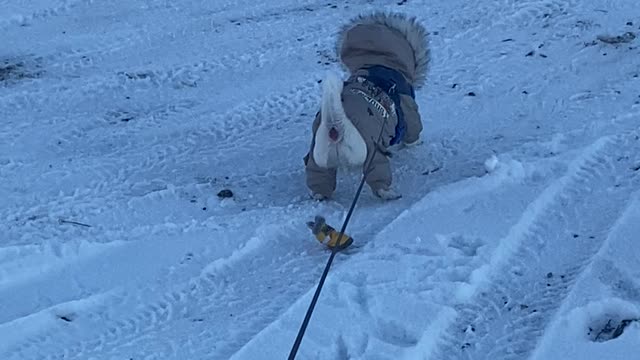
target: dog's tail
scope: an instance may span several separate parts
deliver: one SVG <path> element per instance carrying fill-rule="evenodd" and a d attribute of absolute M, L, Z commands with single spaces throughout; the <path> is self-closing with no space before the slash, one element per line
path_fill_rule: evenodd
<path fill-rule="evenodd" d="M 372 14 L 358 16 L 343 26 L 338 35 L 337 48 L 337 55 L 341 62 L 350 72 L 354 72 L 366 65 L 381 65 L 393 68 L 403 73 L 407 79 L 416 89 L 424 84 L 430 60 L 430 54 L 426 30 L 415 18 L 399 13 L 376 12 Z"/>
<path fill-rule="evenodd" d="M 321 104 L 321 124 L 323 124 L 329 132 L 329 138 L 335 142 L 339 141 L 343 135 L 345 126 L 345 122 L 349 121 L 344 109 L 341 96 L 344 85 L 338 74 L 332 71 L 328 71 L 323 81 L 323 88 Z"/>

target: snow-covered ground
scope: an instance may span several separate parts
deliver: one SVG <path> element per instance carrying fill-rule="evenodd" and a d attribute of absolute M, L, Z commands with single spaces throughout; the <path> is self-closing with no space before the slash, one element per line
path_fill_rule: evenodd
<path fill-rule="evenodd" d="M 640 6 L 629 0 L 383 1 L 379 0 L 183 1 L 0 0 L 0 359 L 282 359 L 287 357 L 329 254 L 312 237 L 304 222 L 321 213 L 339 227 L 357 187 L 358 174 L 342 173 L 334 201 L 319 203 L 308 200 L 302 161 L 310 142 L 310 125 L 319 104 L 319 82 L 326 70 L 338 68 L 332 46 L 339 25 L 360 12 L 385 9 L 417 15 L 429 30 L 433 61 L 426 86 L 416 93 L 425 124 L 424 144 L 396 152 L 391 161 L 401 200 L 381 203 L 366 187 L 347 231 L 356 239 L 353 248 L 337 255 L 297 357 L 301 359 L 636 359 L 640 351 L 640 40 L 626 33 L 640 35 Z M 218 191 L 232 189 L 234 197 L 220 200 Z"/>

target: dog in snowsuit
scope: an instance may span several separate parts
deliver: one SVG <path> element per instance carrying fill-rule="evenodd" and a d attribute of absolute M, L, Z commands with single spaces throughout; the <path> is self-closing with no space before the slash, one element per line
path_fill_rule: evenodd
<path fill-rule="evenodd" d="M 367 183 L 375 195 L 388 201 L 402 196 L 392 188 L 392 173 L 390 165 L 388 147 L 398 144 L 410 145 L 418 143 L 423 126 L 415 98 L 415 90 L 421 87 L 424 83 L 429 62 L 429 53 L 426 30 L 416 19 L 403 14 L 379 12 L 354 18 L 339 31 L 337 45 L 337 56 L 350 75 L 346 81 L 341 80 L 338 74 L 330 72 L 323 81 L 321 106 L 312 125 L 312 138 L 310 150 L 304 158 L 307 184 L 314 198 L 318 200 L 329 198 L 335 192 L 337 169 L 359 167 L 367 174 Z"/>

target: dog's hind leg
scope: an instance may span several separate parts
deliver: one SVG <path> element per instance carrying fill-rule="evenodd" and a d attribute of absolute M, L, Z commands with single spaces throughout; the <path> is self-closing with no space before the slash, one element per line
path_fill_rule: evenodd
<path fill-rule="evenodd" d="M 310 150 L 304 158 L 307 187 L 311 190 L 312 197 L 317 200 L 323 200 L 330 197 L 335 190 L 336 186 L 337 168 L 328 168 L 319 166 L 314 157 L 314 151 L 316 144 L 315 138 L 320 125 L 321 119 L 320 113 L 318 112 L 312 126 L 312 133 L 313 133 Z"/>

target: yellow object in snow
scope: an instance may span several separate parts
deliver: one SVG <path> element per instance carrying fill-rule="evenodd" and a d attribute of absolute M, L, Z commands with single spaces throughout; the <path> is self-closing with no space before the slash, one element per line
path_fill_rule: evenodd
<path fill-rule="evenodd" d="M 343 234 L 339 242 L 340 232 L 335 230 L 335 229 L 326 223 L 325 219 L 321 216 L 316 216 L 315 221 L 306 223 L 318 241 L 323 244 L 331 248 L 335 248 L 336 246 L 340 249 L 344 249 L 352 244 L 353 240 L 351 237 L 346 234 Z"/>

